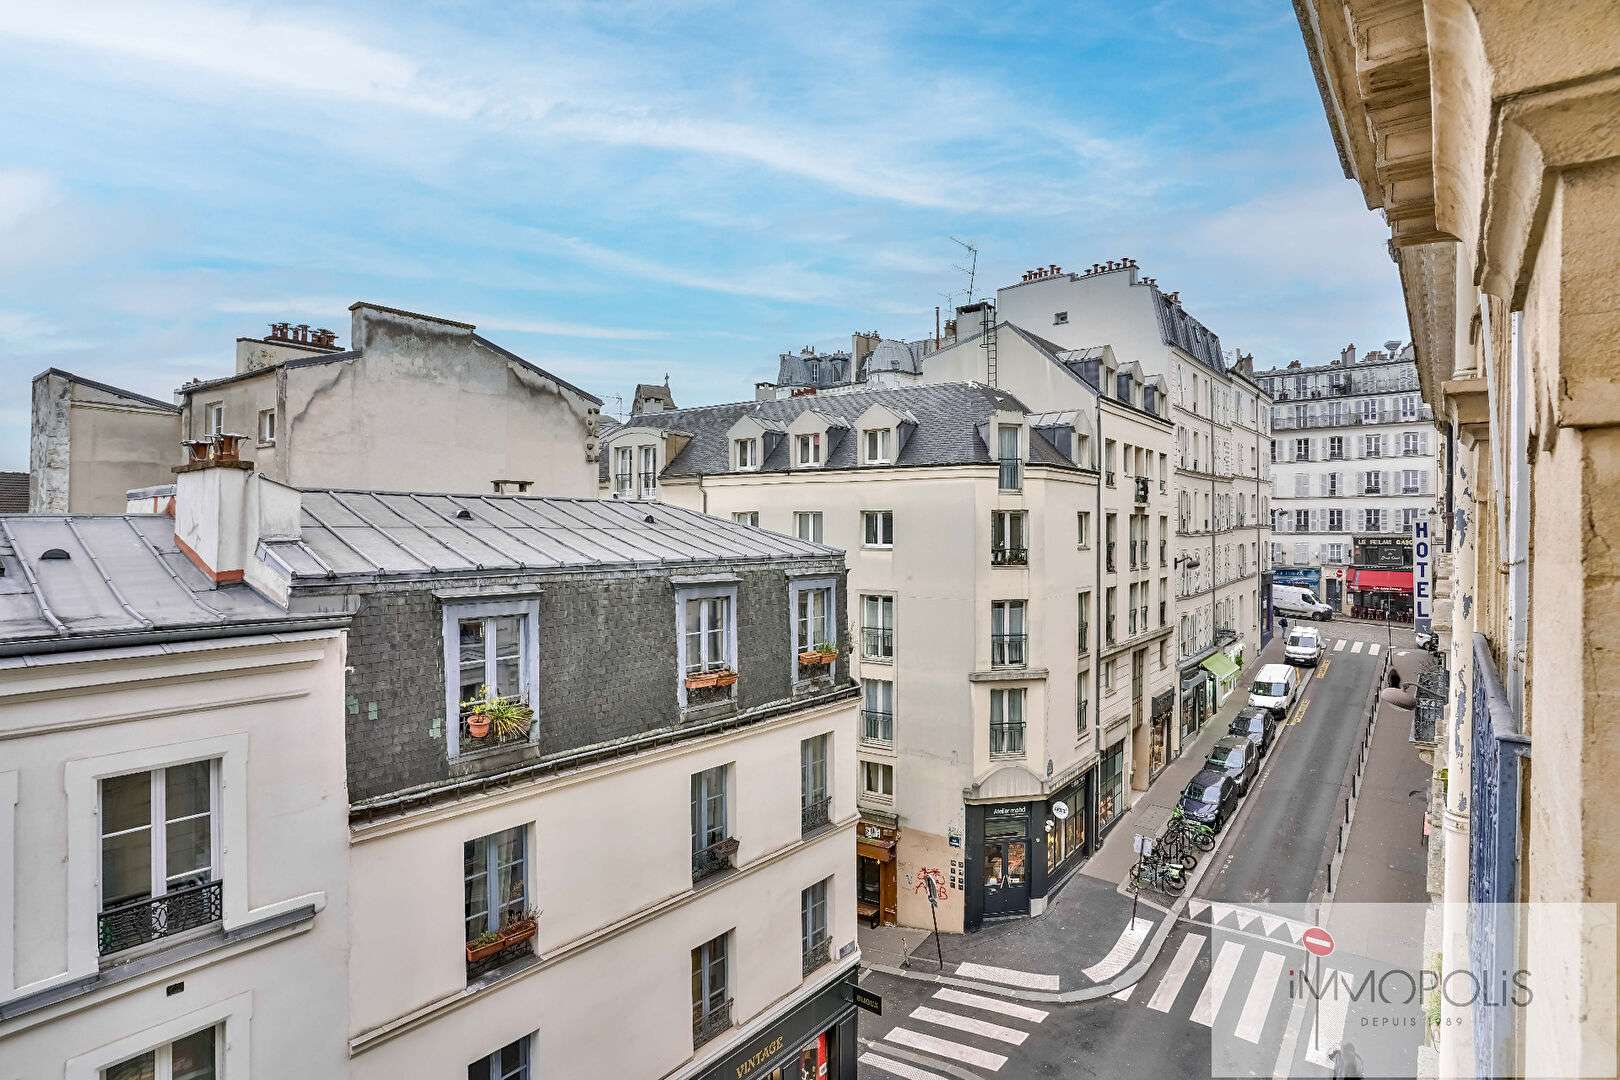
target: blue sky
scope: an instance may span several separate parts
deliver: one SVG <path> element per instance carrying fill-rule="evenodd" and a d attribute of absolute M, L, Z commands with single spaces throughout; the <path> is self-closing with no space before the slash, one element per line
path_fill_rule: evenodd
<path fill-rule="evenodd" d="M 283 319 L 332 327 L 347 341 L 349 303 L 359 298 L 475 322 L 487 336 L 609 400 L 668 373 L 680 404 L 735 400 L 775 372 L 776 354 L 808 344 L 845 347 L 854 328 L 900 337 L 931 332 L 934 306 L 966 286 L 953 234 L 978 244 L 981 293 L 1051 261 L 1071 268 L 1130 255 L 1232 346 L 1254 351 L 1260 367 L 1407 334 L 1385 230 L 1341 174 L 1288 3 L 958 4 L 456 3 L 318 6 L 156 1 L 22 6 L 0 23 L 0 386 L 0 468 L 26 468 L 29 378 L 53 365 L 164 398 L 185 379 L 230 371 L 233 339 Z"/>

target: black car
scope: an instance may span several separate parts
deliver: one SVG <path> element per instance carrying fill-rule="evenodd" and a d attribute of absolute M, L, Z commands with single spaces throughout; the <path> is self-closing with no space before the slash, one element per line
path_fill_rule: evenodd
<path fill-rule="evenodd" d="M 1269 710 L 1250 707 L 1242 710 L 1231 720 L 1229 727 L 1229 735 L 1246 737 L 1255 744 L 1261 758 L 1268 754 L 1276 733 L 1276 722 Z"/>
<path fill-rule="evenodd" d="M 1235 810 L 1238 796 L 1235 786 L 1222 771 L 1206 768 L 1195 775 L 1183 791 L 1178 805 L 1185 816 L 1208 826 L 1219 832 Z"/>
<path fill-rule="evenodd" d="M 1222 771 L 1236 787 L 1240 795 L 1246 794 L 1258 770 L 1259 755 L 1253 745 L 1245 736 L 1229 736 L 1217 740 L 1206 759 L 1205 768 Z"/>

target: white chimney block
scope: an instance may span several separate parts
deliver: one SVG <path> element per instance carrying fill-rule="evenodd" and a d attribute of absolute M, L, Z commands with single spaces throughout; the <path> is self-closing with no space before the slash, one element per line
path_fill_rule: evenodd
<path fill-rule="evenodd" d="M 176 541 L 182 552 L 218 585 L 243 581 L 245 569 L 257 539 L 257 524 L 250 524 L 249 490 L 253 475 L 253 462 L 219 457 L 217 443 L 206 458 L 176 467 L 174 507 Z"/>

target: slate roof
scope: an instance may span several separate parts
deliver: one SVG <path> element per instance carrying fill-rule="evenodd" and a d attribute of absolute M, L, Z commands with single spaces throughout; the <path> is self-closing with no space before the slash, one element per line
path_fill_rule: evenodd
<path fill-rule="evenodd" d="M 894 467 L 992 464 L 995 459 L 978 434 L 978 427 L 998 408 L 1027 414 L 1027 408 L 1010 394 L 976 383 L 944 383 L 876 390 L 861 390 L 693 408 L 639 417 L 634 426 L 690 432 L 692 440 L 663 470 L 665 478 L 730 473 L 728 431 L 737 420 L 747 415 L 787 425 L 806 411 L 816 411 L 850 424 L 874 404 L 914 417 L 917 426 L 897 455 Z M 832 469 L 856 467 L 858 437 L 850 431 L 833 440 L 824 465 Z M 1037 433 L 1030 439 L 1030 462 L 1073 469 L 1075 464 Z M 761 472 L 788 470 L 789 440 L 784 439 L 761 460 Z M 599 474 L 605 479 L 609 456 L 604 453 Z"/>
<path fill-rule="evenodd" d="M 0 471 L 0 514 L 13 513 L 26 513 L 29 508 L 29 472 Z"/>
<path fill-rule="evenodd" d="M 404 493 L 326 489 L 303 490 L 301 538 L 265 539 L 262 545 L 283 570 L 298 579 L 441 575 L 510 571 L 640 567 L 843 555 L 841 550 L 652 501 Z"/>
<path fill-rule="evenodd" d="M 173 519 L 158 515 L 35 515 L 0 516 L 0 656 L 36 652 L 51 648 L 101 646 L 217 633 L 221 628 L 234 628 L 243 634 L 293 628 L 306 617 L 294 617 L 244 584 L 216 586 L 175 545 Z M 44 558 L 54 548 L 68 557 Z"/>
<path fill-rule="evenodd" d="M 830 354 L 809 355 L 785 353 L 779 355 L 779 368 L 777 384 L 783 386 L 814 387 L 823 389 L 848 383 L 851 379 L 851 355 L 842 351 Z"/>

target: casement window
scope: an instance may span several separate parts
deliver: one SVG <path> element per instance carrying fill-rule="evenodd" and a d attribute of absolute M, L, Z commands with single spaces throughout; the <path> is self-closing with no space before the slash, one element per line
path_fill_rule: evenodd
<path fill-rule="evenodd" d="M 1331 533 L 1344 532 L 1344 511 L 1341 509 L 1329 509 L 1327 512 L 1327 531 Z"/>
<path fill-rule="evenodd" d="M 870 465 L 891 463 L 890 449 L 891 429 L 872 429 L 864 432 L 864 463 Z"/>
<path fill-rule="evenodd" d="M 829 822 L 831 796 L 828 782 L 831 735 L 825 734 L 801 740 L 801 815 L 802 831 L 806 833 Z"/>
<path fill-rule="evenodd" d="M 204 413 L 204 435 L 217 435 L 224 432 L 224 406 L 222 402 L 214 402 L 206 405 Z"/>
<path fill-rule="evenodd" d="M 1335 542 L 1325 545 L 1327 558 L 1330 563 L 1342 563 L 1344 560 L 1344 544 Z"/>
<path fill-rule="evenodd" d="M 1328 439 L 1327 460 L 1341 460 L 1344 455 L 1343 436 L 1330 436 Z"/>
<path fill-rule="evenodd" d="M 277 426 L 276 428 L 277 412 L 273 409 L 259 411 L 258 418 L 258 442 L 262 445 L 273 444 L 276 440 Z"/>
<path fill-rule="evenodd" d="M 1307 438 L 1295 439 L 1295 447 L 1294 460 L 1299 461 L 1311 461 L 1311 441 Z"/>
<path fill-rule="evenodd" d="M 864 761 L 861 764 L 862 792 L 866 795 L 882 799 L 891 799 L 893 795 L 893 767 L 882 762 Z"/>
<path fill-rule="evenodd" d="M 793 678 L 796 682 L 813 680 L 833 673 L 836 656 L 830 662 L 823 654 L 805 659 L 804 654 L 812 651 L 819 654 L 838 649 L 839 639 L 836 618 L 838 607 L 835 596 L 835 578 L 790 581 L 789 595 L 792 617 Z"/>
<path fill-rule="evenodd" d="M 1381 434 L 1368 434 L 1363 436 L 1363 458 L 1377 458 L 1382 456 L 1383 438 Z"/>
<path fill-rule="evenodd" d="M 892 660 L 895 652 L 894 627 L 894 598 L 889 596 L 869 596 L 862 597 L 862 654 L 864 658 L 876 660 Z"/>
<path fill-rule="evenodd" d="M 102 1080 L 217 1080 L 222 1074 L 220 1070 L 223 1056 L 220 1045 L 221 1028 L 217 1024 L 108 1067 L 101 1072 Z"/>
<path fill-rule="evenodd" d="M 893 512 L 889 510 L 862 511 L 862 524 L 863 546 L 870 548 L 891 548 L 893 544 Z"/>
<path fill-rule="evenodd" d="M 727 792 L 728 766 L 722 765 L 692 774 L 690 781 L 691 793 L 691 847 L 693 855 L 709 850 L 729 838 Z"/>
<path fill-rule="evenodd" d="M 640 462 L 639 475 L 640 495 L 644 498 L 650 497 L 655 493 L 657 484 L 657 447 L 650 445 L 639 447 Z"/>
<path fill-rule="evenodd" d="M 794 531 L 798 539 L 809 542 L 816 543 L 823 543 L 823 514 L 819 512 L 807 512 L 801 511 L 794 513 Z"/>
<path fill-rule="evenodd" d="M 467 1080 L 530 1080 L 535 1075 L 531 1072 L 534 1035 L 526 1035 L 468 1066 Z"/>
<path fill-rule="evenodd" d="M 1368 471 L 1363 473 L 1363 484 L 1362 488 L 1363 494 L 1376 495 L 1383 493 L 1382 473 L 1375 471 Z"/>
<path fill-rule="evenodd" d="M 1341 494 L 1341 474 L 1336 472 L 1325 473 L 1323 478 L 1324 488 L 1324 495 L 1331 497 L 1335 497 Z"/>
<path fill-rule="evenodd" d="M 1024 511 L 998 511 L 992 511 L 992 565 L 1028 565 L 1028 552 L 1026 534 L 1026 515 Z"/>
<path fill-rule="evenodd" d="M 758 440 L 752 439 L 735 439 L 734 443 L 735 467 L 739 470 L 750 470 L 759 468 L 759 447 Z"/>
<path fill-rule="evenodd" d="M 221 920 L 223 911 L 220 860 L 219 781 L 216 761 L 204 760 L 102 779 L 98 788 L 101 861 L 98 930 L 99 953 L 103 956 Z"/>
<path fill-rule="evenodd" d="M 633 449 L 628 447 L 619 447 L 614 450 L 613 490 L 617 496 L 628 497 L 634 492 Z"/>
<path fill-rule="evenodd" d="M 1398 397 L 1399 413 L 1400 419 L 1404 421 L 1416 420 L 1418 413 L 1418 399 L 1417 395 L 1406 394 Z"/>
<path fill-rule="evenodd" d="M 531 907 L 528 896 L 527 828 L 519 826 L 464 842 L 464 902 L 465 940 L 470 943 L 484 934 L 498 933 L 512 924 L 523 920 Z"/>
<path fill-rule="evenodd" d="M 1000 754 L 1021 755 L 1024 751 L 1025 722 L 1024 717 L 1024 702 L 1025 690 L 1021 688 L 1006 689 L 992 689 L 990 695 L 990 751 L 992 755 Z"/>
<path fill-rule="evenodd" d="M 1366 423 L 1374 423 L 1378 421 L 1379 411 L 1379 404 L 1377 399 L 1371 398 L 1362 399 L 1360 404 L 1362 420 Z"/>
<path fill-rule="evenodd" d="M 492 697 L 519 701 L 537 710 L 534 688 L 538 667 L 537 652 L 538 600 L 519 600 L 469 604 L 445 603 L 443 631 L 446 651 L 446 666 L 448 750 L 451 756 L 529 738 L 537 726 L 532 724 L 518 735 L 491 730 L 483 736 L 472 735 L 473 705 Z"/>
<path fill-rule="evenodd" d="M 1415 456 L 1421 453 L 1419 432 L 1406 432 L 1401 435 L 1402 443 L 1401 452 L 1403 456 Z"/>
<path fill-rule="evenodd" d="M 1091 617 L 1091 594 L 1088 590 L 1078 593 L 1078 610 L 1077 645 L 1078 655 L 1085 656 L 1089 650 L 1089 637 Z"/>
<path fill-rule="evenodd" d="M 796 459 L 798 466 L 811 466 L 820 465 L 822 461 L 822 437 L 820 433 L 811 433 L 797 436 L 796 441 L 797 454 Z"/>
<path fill-rule="evenodd" d="M 1087 689 L 1090 678 L 1089 672 L 1081 672 L 1077 678 L 1076 736 L 1078 741 L 1085 737 L 1090 727 L 1089 710 L 1089 704 L 1087 696 Z"/>
<path fill-rule="evenodd" d="M 1420 474 L 1419 470 L 1402 470 L 1400 474 L 1401 480 L 1401 494 L 1418 494 L 1421 486 Z"/>
<path fill-rule="evenodd" d="M 1105 589 L 1104 634 L 1105 644 L 1112 644 L 1115 639 L 1115 620 L 1117 587 L 1110 586 Z"/>
<path fill-rule="evenodd" d="M 733 598 L 728 595 L 703 595 L 684 598 L 683 609 L 684 674 L 688 676 L 719 670 L 735 670 L 733 663 L 734 636 L 732 630 Z"/>
<path fill-rule="evenodd" d="M 734 512 L 732 516 L 735 523 L 742 525 L 754 527 L 758 527 L 759 523 L 759 511 L 744 511 L 742 512 Z"/>
<path fill-rule="evenodd" d="M 992 606 L 991 663 L 993 667 L 1010 666 L 1018 667 L 1025 664 L 1027 655 L 1026 602 L 1022 600 L 993 601 Z"/>
<path fill-rule="evenodd" d="M 1014 425 L 1000 425 L 998 428 L 997 441 L 999 465 L 998 486 L 1001 490 L 1021 490 L 1020 458 L 1018 453 L 1019 443 L 1019 427 Z"/>
<path fill-rule="evenodd" d="M 1422 512 L 1419 508 L 1408 507 L 1401 510 L 1401 528 L 1403 532 L 1410 532 Z"/>
<path fill-rule="evenodd" d="M 732 1000 L 729 991 L 729 931 L 691 950 L 693 1035 L 694 1047 L 699 1046 L 731 1027 Z"/>
<path fill-rule="evenodd" d="M 1091 531 L 1091 514 L 1087 511 L 1078 511 L 1077 516 L 1077 546 L 1083 549 L 1089 547 Z"/>
<path fill-rule="evenodd" d="M 894 685 L 891 680 L 863 679 L 862 718 L 862 737 L 864 741 L 885 745 L 892 745 L 894 720 Z"/>
<path fill-rule="evenodd" d="M 830 961 L 830 940 L 828 928 L 828 897 L 830 877 L 814 884 L 801 891 L 801 940 L 802 974 L 806 975 Z"/>

